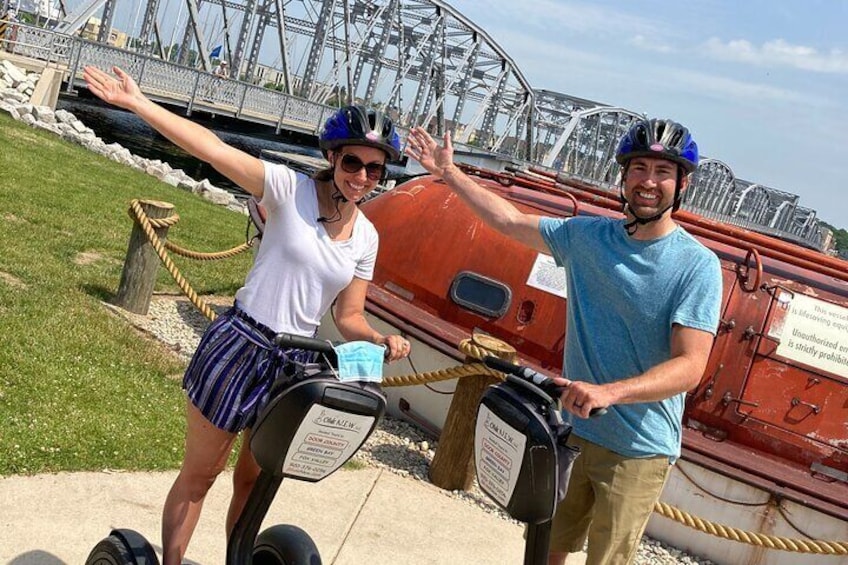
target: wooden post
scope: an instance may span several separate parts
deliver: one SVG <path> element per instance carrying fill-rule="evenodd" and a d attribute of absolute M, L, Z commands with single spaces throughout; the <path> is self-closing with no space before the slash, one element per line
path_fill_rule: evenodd
<path fill-rule="evenodd" d="M 466 376 L 459 379 L 429 472 L 429 478 L 433 484 L 447 490 L 467 490 L 471 488 L 475 473 L 474 464 L 474 437 L 478 404 L 482 395 L 488 387 L 499 382 L 497 378 L 489 375 Z M 513 347 L 499 340 L 483 334 L 473 335 L 472 341 L 477 345 L 489 351 L 493 355 L 510 362 L 515 360 L 516 352 Z M 466 359 L 466 362 L 475 363 L 478 359 Z"/>
<path fill-rule="evenodd" d="M 157 275 L 157 270 L 160 260 L 153 246 L 137 220 L 133 226 L 120 282 L 115 301 L 116 305 L 129 311 L 144 315 L 148 313 Z M 141 207 L 149 218 L 153 220 L 166 218 L 172 215 L 174 206 L 167 202 L 145 200 L 140 202 Z M 167 236 L 168 226 L 153 229 L 163 244 Z"/>

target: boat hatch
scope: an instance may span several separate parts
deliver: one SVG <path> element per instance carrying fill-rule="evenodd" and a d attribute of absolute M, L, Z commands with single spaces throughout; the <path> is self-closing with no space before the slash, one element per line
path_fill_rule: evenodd
<path fill-rule="evenodd" d="M 456 303 L 468 309 L 492 318 L 499 318 L 507 312 L 511 303 L 512 291 L 506 284 L 473 272 L 463 271 L 458 274 L 453 281 L 450 288 L 450 297 Z"/>

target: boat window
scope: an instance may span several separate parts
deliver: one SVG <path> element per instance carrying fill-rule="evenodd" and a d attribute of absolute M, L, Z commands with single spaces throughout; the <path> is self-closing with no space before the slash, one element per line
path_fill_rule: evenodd
<path fill-rule="evenodd" d="M 497 318 L 503 316 L 508 309 L 511 301 L 511 290 L 507 285 L 484 276 L 467 271 L 459 273 L 453 282 L 450 291 L 451 299 L 458 304 L 470 310 L 490 317 Z"/>

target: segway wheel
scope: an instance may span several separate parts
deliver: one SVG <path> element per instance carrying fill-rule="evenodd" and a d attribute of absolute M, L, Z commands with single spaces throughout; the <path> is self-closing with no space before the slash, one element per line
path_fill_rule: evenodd
<path fill-rule="evenodd" d="M 260 533 L 255 542 L 253 552 L 253 565 L 321 565 L 322 561 L 317 547 L 309 534 L 299 527 L 291 525 L 275 525 Z"/>
<path fill-rule="evenodd" d="M 101 541 L 93 548 L 84 565 L 159 565 L 159 560 L 151 544 L 140 534 L 132 530 L 125 529 L 113 530 L 109 536 Z"/>

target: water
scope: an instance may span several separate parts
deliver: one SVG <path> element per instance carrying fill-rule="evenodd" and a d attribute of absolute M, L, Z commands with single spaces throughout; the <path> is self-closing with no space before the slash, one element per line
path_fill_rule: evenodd
<path fill-rule="evenodd" d="M 171 167 L 180 169 L 196 180 L 208 179 L 214 185 L 224 189 L 241 198 L 248 196 L 244 191 L 209 165 L 189 155 L 160 135 L 134 114 L 112 107 L 79 99 L 60 98 L 56 109 L 64 109 L 72 113 L 107 143 L 118 143 L 137 156 L 167 162 Z M 225 142 L 258 158 L 263 149 L 321 157 L 320 150 L 316 147 L 283 141 L 283 137 L 278 141 L 217 128 L 208 122 L 203 124 L 211 129 Z"/>

